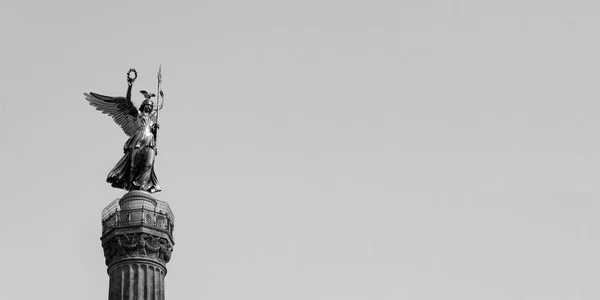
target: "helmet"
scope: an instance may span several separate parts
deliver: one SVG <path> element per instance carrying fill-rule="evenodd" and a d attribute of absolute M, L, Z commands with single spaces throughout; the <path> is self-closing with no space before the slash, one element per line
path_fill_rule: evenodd
<path fill-rule="evenodd" d="M 153 101 L 152 101 L 148 99 L 146 100 L 144 100 L 141 105 L 140 108 L 146 105 L 150 105 L 153 109 L 154 105 Z"/>

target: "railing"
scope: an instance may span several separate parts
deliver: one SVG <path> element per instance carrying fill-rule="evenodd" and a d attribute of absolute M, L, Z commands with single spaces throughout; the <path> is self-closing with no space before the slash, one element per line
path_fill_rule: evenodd
<path fill-rule="evenodd" d="M 102 220 L 102 234 L 104 234 L 110 230 L 117 227 L 123 227 L 133 225 L 143 225 L 167 231 L 172 235 L 173 231 L 173 220 L 166 214 L 152 210 L 143 208 L 139 208 L 135 209 L 132 209 L 120 211 L 116 210 L 110 215 Z"/>

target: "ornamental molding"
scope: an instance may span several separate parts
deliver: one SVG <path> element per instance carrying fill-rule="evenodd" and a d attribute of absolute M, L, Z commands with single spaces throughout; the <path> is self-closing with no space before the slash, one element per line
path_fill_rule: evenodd
<path fill-rule="evenodd" d="M 170 261 L 171 255 L 173 248 L 171 243 L 166 238 L 142 232 L 140 233 L 120 234 L 112 236 L 111 238 L 103 242 L 103 246 L 106 266 L 109 266 L 116 262 L 125 259 L 134 259 L 138 258 L 143 259 L 147 259 L 158 262 L 164 265 Z"/>

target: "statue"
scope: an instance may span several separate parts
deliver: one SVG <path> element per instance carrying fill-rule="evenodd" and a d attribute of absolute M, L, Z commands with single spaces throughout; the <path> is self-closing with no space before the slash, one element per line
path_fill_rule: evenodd
<path fill-rule="evenodd" d="M 130 69 L 127 75 L 128 88 L 126 97 L 113 97 L 92 93 L 84 93 L 87 101 L 98 110 L 112 117 L 129 137 L 123 146 L 124 155 L 121 159 L 108 174 L 107 181 L 113 187 L 128 190 L 141 190 L 153 193 L 161 191 L 154 169 L 154 161 L 157 154 L 158 114 L 160 108 L 151 99 L 157 95 L 141 91 L 145 98 L 138 110 L 131 100 L 131 92 L 133 84 L 138 75 L 135 69 Z M 160 89 L 161 75 L 159 68 L 158 79 L 158 89 L 160 97 L 165 97 Z"/>

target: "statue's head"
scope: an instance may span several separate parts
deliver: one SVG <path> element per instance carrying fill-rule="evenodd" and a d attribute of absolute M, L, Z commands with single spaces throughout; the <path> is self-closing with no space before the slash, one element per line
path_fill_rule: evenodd
<path fill-rule="evenodd" d="M 144 95 L 145 99 L 140 107 L 140 111 L 143 112 L 147 113 L 151 113 L 153 109 L 154 104 L 151 100 L 152 97 L 155 97 L 155 94 L 151 94 L 144 90 L 141 90 L 140 93 L 142 93 Z"/>
<path fill-rule="evenodd" d="M 150 99 L 149 101 L 148 99 L 143 101 L 139 109 L 142 112 L 151 113 L 153 110 L 154 104 Z"/>

